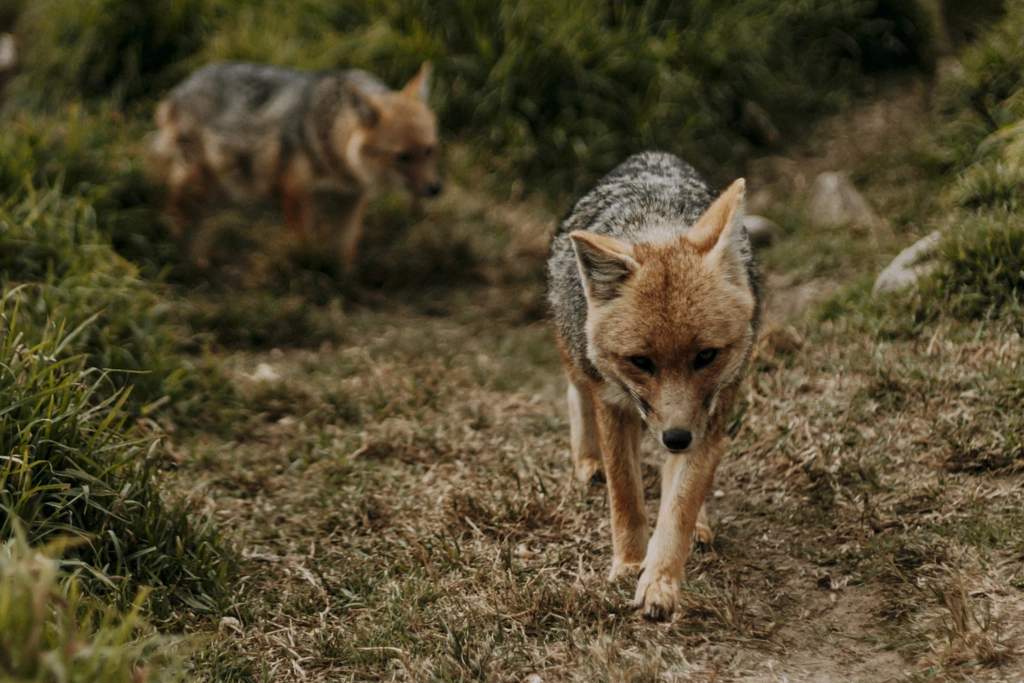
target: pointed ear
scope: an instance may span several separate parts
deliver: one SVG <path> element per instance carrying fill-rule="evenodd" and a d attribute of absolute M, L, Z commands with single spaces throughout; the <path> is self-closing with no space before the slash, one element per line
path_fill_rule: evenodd
<path fill-rule="evenodd" d="M 633 245 L 610 237 L 585 231 L 577 230 L 568 235 L 572 242 L 580 275 L 589 302 L 605 302 L 619 297 L 623 284 L 641 267 L 635 259 Z"/>
<path fill-rule="evenodd" d="M 728 278 L 738 284 L 748 281 L 747 265 L 751 258 L 750 246 L 742 222 L 744 212 L 745 180 L 741 178 L 732 183 L 729 188 L 718 197 L 685 236 L 704 257 L 707 262 L 712 263 Z"/>
<path fill-rule="evenodd" d="M 416 75 L 402 88 L 401 93 L 405 96 L 411 99 L 416 99 L 426 104 L 429 98 L 430 84 L 430 79 L 432 71 L 432 66 L 430 62 L 425 61 Z"/>
<path fill-rule="evenodd" d="M 375 127 L 380 119 L 381 104 L 378 98 L 374 95 L 365 92 L 353 85 L 349 84 L 344 89 L 359 119 L 361 124 L 369 128 Z"/>

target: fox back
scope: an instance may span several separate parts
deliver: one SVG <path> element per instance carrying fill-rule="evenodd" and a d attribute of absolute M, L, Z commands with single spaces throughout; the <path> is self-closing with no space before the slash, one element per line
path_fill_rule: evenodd
<path fill-rule="evenodd" d="M 549 296 L 558 338 L 567 362 L 579 375 L 604 384 L 602 400 L 636 409 L 661 442 L 671 444 L 670 434 L 690 432 L 685 444 L 677 442 L 680 451 L 698 445 L 713 421 L 723 391 L 738 384 L 753 347 L 760 313 L 756 268 L 742 219 L 742 181 L 738 181 L 716 202 L 716 191 L 689 165 L 668 153 L 647 152 L 630 157 L 577 202 L 554 238 L 549 265 Z"/>
<path fill-rule="evenodd" d="M 427 104 L 430 68 L 427 64 L 401 91 L 392 91 L 378 78 L 360 70 L 335 70 L 310 72 L 252 63 L 219 63 L 202 68 L 173 90 L 157 111 L 159 135 L 154 144 L 156 158 L 177 156 L 184 161 L 203 165 L 212 177 L 237 198 L 263 196 L 273 191 L 291 161 L 299 154 L 308 168 L 306 183 L 326 180 L 349 192 L 361 192 L 394 180 L 403 181 L 412 191 L 426 196 L 438 193 L 440 186 L 436 163 L 438 137 L 437 120 Z"/>

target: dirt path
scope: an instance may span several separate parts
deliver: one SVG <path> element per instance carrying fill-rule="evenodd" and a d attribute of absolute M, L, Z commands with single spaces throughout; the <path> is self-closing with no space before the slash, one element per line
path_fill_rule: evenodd
<path fill-rule="evenodd" d="M 223 354 L 221 358 L 246 400 L 246 412 L 231 435 L 173 436 L 182 485 L 212 513 L 243 551 L 243 574 L 234 611 L 196 661 L 212 680 L 777 681 L 1022 680 L 1016 653 L 1023 620 L 1019 550 L 1024 547 L 1021 476 L 1014 470 L 970 471 L 949 467 L 949 439 L 937 438 L 958 415 L 985 411 L 984 395 L 1011 395 L 1024 350 L 1020 337 L 886 341 L 850 322 L 808 319 L 809 309 L 873 266 L 855 260 L 865 253 L 880 261 L 912 236 L 906 228 L 848 236 L 798 232 L 767 254 L 768 324 L 709 506 L 716 542 L 690 558 L 680 608 L 669 624 L 649 624 L 629 608 L 633 585 L 609 585 L 610 541 L 604 488 L 579 486 L 570 478 L 563 378 L 547 323 L 537 319 L 543 289 L 510 271 L 538 272 L 553 218 L 533 204 L 473 202 L 456 193 L 421 219 L 434 233 L 415 244 L 421 252 L 494 224 L 514 238 L 477 271 L 485 284 L 451 288 L 416 301 L 331 309 L 343 332 L 317 349 Z M 754 168 L 753 176 L 781 217 L 798 181 L 777 174 L 779 168 L 824 169 L 846 157 L 870 161 L 908 135 L 923 110 L 923 93 L 912 89 L 821 125 L 828 143 L 805 145 Z M 652 520 L 658 505 L 658 455 L 648 452 L 645 485 Z M 867 193 L 886 213 L 894 171 L 884 171 Z M 822 272 L 805 265 L 836 242 L 853 244 Z"/>

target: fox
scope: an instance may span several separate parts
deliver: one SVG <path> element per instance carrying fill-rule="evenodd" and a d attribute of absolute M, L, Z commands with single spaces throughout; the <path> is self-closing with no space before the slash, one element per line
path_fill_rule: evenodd
<path fill-rule="evenodd" d="M 607 483 L 613 548 L 610 581 L 636 576 L 634 604 L 650 620 L 667 620 L 677 606 L 680 583 L 693 539 L 710 544 L 713 539 L 704 504 L 723 453 L 728 416 L 752 355 L 760 322 L 761 303 L 758 270 L 743 222 L 745 179 L 738 179 L 720 194 L 688 163 L 666 152 L 644 152 L 628 158 L 602 179 L 572 207 L 555 232 L 548 263 L 548 296 L 556 341 L 567 378 L 571 458 L 575 476 L 584 483 L 603 475 Z M 642 483 L 641 440 L 645 428 L 657 439 L 665 457 L 661 470 L 661 497 L 654 533 L 650 533 Z"/>
<path fill-rule="evenodd" d="M 150 142 L 149 161 L 151 176 L 168 187 L 167 209 L 176 238 L 184 237 L 193 214 L 219 193 L 235 201 L 255 201 L 273 197 L 279 199 L 288 234 L 307 243 L 314 233 L 312 202 L 314 189 L 331 188 L 337 193 L 336 240 L 341 265 L 350 270 L 356 258 L 367 201 L 374 191 L 393 182 L 403 183 L 416 195 L 433 198 L 443 190 L 438 169 L 439 135 L 437 118 L 428 104 L 432 64 L 424 62 L 416 75 L 399 91 L 392 91 L 379 78 L 357 69 L 310 72 L 255 63 L 227 62 L 204 66 L 172 90 L 157 106 L 155 116 L 156 131 Z"/>

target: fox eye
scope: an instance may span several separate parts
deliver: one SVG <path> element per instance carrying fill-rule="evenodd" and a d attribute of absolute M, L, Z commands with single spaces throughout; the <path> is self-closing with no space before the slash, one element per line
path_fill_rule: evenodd
<path fill-rule="evenodd" d="M 404 152 L 397 155 L 397 160 L 401 163 L 411 163 L 414 159 L 414 155 L 410 152 Z"/>
<path fill-rule="evenodd" d="M 718 353 L 717 349 L 712 348 L 710 349 L 706 349 L 699 352 L 696 357 L 693 364 L 694 369 L 699 370 L 711 364 L 716 358 Z"/>
<path fill-rule="evenodd" d="M 649 375 L 653 375 L 655 371 L 655 366 L 651 359 L 645 356 L 638 355 L 628 357 L 629 362 L 636 367 L 636 368 Z"/>

